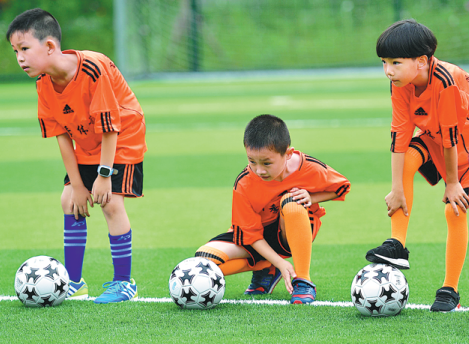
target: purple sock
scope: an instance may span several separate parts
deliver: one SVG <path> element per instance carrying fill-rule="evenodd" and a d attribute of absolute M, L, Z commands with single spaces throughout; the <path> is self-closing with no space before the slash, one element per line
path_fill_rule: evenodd
<path fill-rule="evenodd" d="M 115 236 L 109 235 L 111 251 L 114 268 L 114 276 L 113 281 L 130 281 L 131 271 L 132 245 L 132 231 L 130 230 L 126 234 Z"/>
<path fill-rule="evenodd" d="M 82 270 L 87 237 L 87 229 L 86 218 L 80 216 L 79 220 L 75 220 L 74 215 L 64 215 L 64 246 L 65 266 L 69 274 L 70 280 L 78 283 L 82 277 Z"/>

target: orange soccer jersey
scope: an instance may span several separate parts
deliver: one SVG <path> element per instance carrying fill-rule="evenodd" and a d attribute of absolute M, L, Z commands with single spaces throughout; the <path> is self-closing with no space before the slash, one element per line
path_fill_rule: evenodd
<path fill-rule="evenodd" d="M 469 75 L 463 70 L 452 64 L 440 61 L 434 57 L 430 61 L 429 81 L 426 89 L 419 97 L 415 97 L 415 88 L 411 83 L 401 88 L 392 86 L 392 104 L 393 110 L 391 130 L 392 143 L 391 152 L 401 153 L 406 152 L 414 133 L 415 127 L 421 129 L 415 134 L 422 139 L 429 150 L 433 162 L 443 179 L 446 180 L 446 172 L 443 153 L 443 148 L 450 148 L 457 145 L 458 153 L 458 167 L 460 180 L 469 169 L 469 122 L 468 118 L 469 102 Z M 469 187 L 469 180 L 464 182 L 464 187 Z"/>
<path fill-rule="evenodd" d="M 68 50 L 63 54 L 76 54 L 78 61 L 78 68 L 75 76 L 62 93 L 58 93 L 54 90 L 50 75 L 42 74 L 37 80 L 38 104 L 38 115 L 43 138 L 56 136 L 66 133 L 75 141 L 75 153 L 79 164 L 89 165 L 100 164 L 102 133 L 118 132 L 117 148 L 114 163 L 119 164 L 135 164 L 141 162 L 146 151 L 144 115 L 138 101 L 120 72 L 109 58 L 97 52 Z"/>
<path fill-rule="evenodd" d="M 234 242 L 238 245 L 249 245 L 263 238 L 264 226 L 273 222 L 279 217 L 280 201 L 281 197 L 290 190 L 295 187 L 306 190 L 311 193 L 322 192 L 335 192 L 338 196 L 337 200 L 343 200 L 350 189 L 350 182 L 342 175 L 322 162 L 298 151 L 293 152 L 301 157 L 300 167 L 294 172 L 282 181 L 264 181 L 247 166 L 236 179 L 233 190 L 232 213 L 232 224 L 231 228 L 234 232 Z M 309 209 L 309 214 L 313 214 L 317 217 L 325 216 L 325 209 L 314 203 Z"/>

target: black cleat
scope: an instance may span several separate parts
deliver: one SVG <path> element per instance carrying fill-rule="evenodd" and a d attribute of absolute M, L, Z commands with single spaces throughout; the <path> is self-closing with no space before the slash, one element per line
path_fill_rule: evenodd
<path fill-rule="evenodd" d="M 452 287 L 443 287 L 437 290 L 436 295 L 435 301 L 431 307 L 429 311 L 438 312 L 448 312 L 455 311 L 455 309 L 460 307 L 459 301 L 460 299 L 459 293 L 455 292 Z"/>
<path fill-rule="evenodd" d="M 397 240 L 392 238 L 387 240 L 380 246 L 368 251 L 366 255 L 366 259 L 372 263 L 376 263 L 387 264 L 395 267 L 399 269 L 409 269 L 410 267 L 408 259 L 409 255 L 409 251 Z"/>

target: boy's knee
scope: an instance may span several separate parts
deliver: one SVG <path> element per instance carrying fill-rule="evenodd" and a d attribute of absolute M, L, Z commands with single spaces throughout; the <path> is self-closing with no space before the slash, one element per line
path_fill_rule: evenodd
<path fill-rule="evenodd" d="M 307 210 L 303 206 L 299 204 L 294 200 L 293 199 L 291 194 L 287 193 L 281 198 L 280 205 L 282 215 L 285 216 L 291 214 L 301 214 L 308 215 L 308 214 Z"/>
<path fill-rule="evenodd" d="M 224 252 L 220 250 L 213 247 L 204 245 L 197 250 L 194 257 L 198 257 L 205 258 L 212 261 L 216 264 L 219 265 L 223 264 L 229 260 L 229 256 Z"/>

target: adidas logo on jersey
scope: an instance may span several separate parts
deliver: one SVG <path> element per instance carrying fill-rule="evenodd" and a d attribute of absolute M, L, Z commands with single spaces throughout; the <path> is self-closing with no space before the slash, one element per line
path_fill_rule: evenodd
<path fill-rule="evenodd" d="M 414 114 L 417 116 L 426 116 L 428 115 L 422 107 L 420 107 L 420 108 L 416 110 Z"/>
<path fill-rule="evenodd" d="M 70 108 L 71 107 L 67 104 L 66 104 L 63 110 L 63 114 L 67 114 L 74 113 L 74 110 Z"/>

